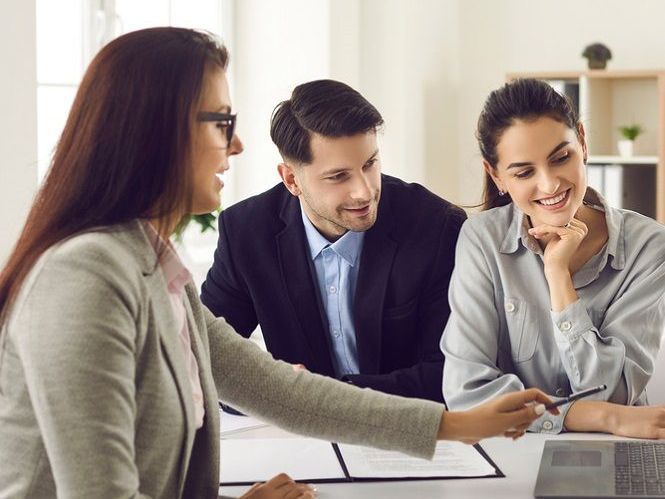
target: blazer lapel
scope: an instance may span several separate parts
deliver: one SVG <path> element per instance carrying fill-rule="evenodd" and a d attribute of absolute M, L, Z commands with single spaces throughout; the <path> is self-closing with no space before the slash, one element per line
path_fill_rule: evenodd
<path fill-rule="evenodd" d="M 196 472 L 202 479 L 202 483 L 210 483 L 211 477 L 217 481 L 219 477 L 219 447 L 218 443 L 219 435 L 219 409 L 217 392 L 213 378 L 210 364 L 209 351 L 207 347 L 207 336 L 204 324 L 200 324 L 195 320 L 190 301 L 196 292 L 188 289 L 188 297 L 185 301 L 186 314 L 190 335 L 192 351 L 197 361 L 199 376 L 203 394 L 205 414 L 200 445 L 204 446 L 205 450 L 192 457 L 196 464 Z M 205 456 L 204 460 L 197 459 L 201 456 Z M 195 469 L 190 464 L 190 470 Z"/>
<path fill-rule="evenodd" d="M 315 283 L 315 277 L 310 255 L 307 249 L 307 244 L 298 199 L 288 194 L 289 198 L 285 203 L 280 215 L 286 226 L 276 237 L 280 267 L 292 308 L 298 320 L 302 336 L 311 353 L 311 358 L 317 365 L 305 366 L 313 371 L 331 376 L 335 376 L 326 330 L 328 322 L 323 313 L 320 301 L 318 287 Z M 324 352 L 323 356 L 317 352 Z"/>
<path fill-rule="evenodd" d="M 180 333 L 168 294 L 165 280 L 159 266 L 154 249 L 144 232 L 140 221 L 135 221 L 127 232 L 128 242 L 134 249 L 133 253 L 142 257 L 142 272 L 145 277 L 149 290 L 148 294 L 151 298 L 152 311 L 149 328 L 158 332 L 161 346 L 168 364 L 172 372 L 174 381 L 177 388 L 186 423 L 185 427 L 186 443 L 184 447 L 183 464 L 189 461 L 195 435 L 194 427 L 195 419 L 192 403 L 192 391 L 189 382 L 188 372 L 179 338 Z M 179 482 L 180 486 L 184 487 L 187 470 L 186 464 L 180 469 Z"/>
<path fill-rule="evenodd" d="M 390 207 L 387 199 L 380 201 L 377 220 L 373 227 L 366 232 L 364 240 L 357 285 L 354 300 L 354 321 L 359 361 L 359 366 L 361 374 L 378 374 L 380 369 L 382 326 L 382 320 L 385 296 L 397 244 L 391 236 L 393 218 L 390 213 Z"/>

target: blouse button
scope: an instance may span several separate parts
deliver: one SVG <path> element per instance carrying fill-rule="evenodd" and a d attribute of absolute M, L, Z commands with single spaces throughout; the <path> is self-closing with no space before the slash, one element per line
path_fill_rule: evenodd
<path fill-rule="evenodd" d="M 557 388 L 555 394 L 559 397 L 563 397 L 565 395 L 565 391 L 561 388 Z"/>
<path fill-rule="evenodd" d="M 507 312 L 510 313 L 514 312 L 516 307 L 515 307 L 514 303 L 510 302 L 508 302 L 505 307 Z"/>
<path fill-rule="evenodd" d="M 572 325 L 570 321 L 565 321 L 561 323 L 560 328 L 563 331 L 568 331 L 571 329 Z"/>
<path fill-rule="evenodd" d="M 549 431 L 553 429 L 553 425 L 552 421 L 548 420 L 547 420 L 545 421 L 544 421 L 542 426 L 544 430 Z"/>

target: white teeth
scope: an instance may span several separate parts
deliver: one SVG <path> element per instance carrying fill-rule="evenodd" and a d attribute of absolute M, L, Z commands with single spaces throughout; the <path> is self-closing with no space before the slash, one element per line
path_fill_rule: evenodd
<path fill-rule="evenodd" d="M 556 204 L 560 202 L 565 198 L 567 190 L 556 197 L 544 199 L 539 200 L 540 203 L 546 205 L 552 205 Z"/>

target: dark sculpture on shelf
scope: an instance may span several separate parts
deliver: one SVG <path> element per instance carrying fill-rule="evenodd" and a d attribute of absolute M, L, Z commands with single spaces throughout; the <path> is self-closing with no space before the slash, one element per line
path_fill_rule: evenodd
<path fill-rule="evenodd" d="M 609 60 L 613 57 L 609 48 L 603 44 L 599 43 L 594 43 L 585 48 L 582 56 L 588 59 L 588 65 L 589 69 L 605 69 L 608 60 Z"/>

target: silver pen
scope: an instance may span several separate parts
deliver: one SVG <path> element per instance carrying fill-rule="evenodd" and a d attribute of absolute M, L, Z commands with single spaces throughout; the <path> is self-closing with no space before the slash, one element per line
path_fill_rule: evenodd
<path fill-rule="evenodd" d="M 574 401 L 596 393 L 603 391 L 608 388 L 606 384 L 603 384 L 598 386 L 575 393 L 568 396 L 562 399 L 552 403 L 545 406 L 548 410 Z"/>

